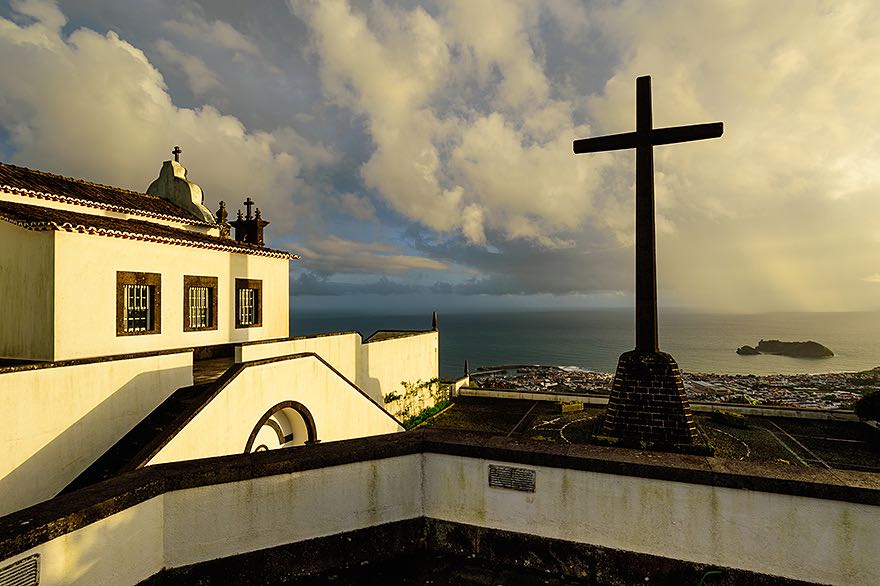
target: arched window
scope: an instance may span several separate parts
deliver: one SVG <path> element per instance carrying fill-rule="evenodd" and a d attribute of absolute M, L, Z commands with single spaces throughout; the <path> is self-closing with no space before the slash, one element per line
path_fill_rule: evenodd
<path fill-rule="evenodd" d="M 274 406 L 263 415 L 251 433 L 247 441 L 244 452 L 249 453 L 256 451 L 276 449 L 317 442 L 317 435 L 313 417 L 307 408 L 299 402 L 293 401 L 285 401 Z"/>

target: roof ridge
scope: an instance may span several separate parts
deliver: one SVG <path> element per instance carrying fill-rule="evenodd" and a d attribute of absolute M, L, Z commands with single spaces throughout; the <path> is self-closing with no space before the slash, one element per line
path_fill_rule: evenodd
<path fill-rule="evenodd" d="M 43 170 L 26 167 L 0 161 L 0 166 L 10 167 L 23 170 L 29 172 L 73 182 L 127 193 L 144 197 L 151 199 L 163 199 L 161 197 L 129 189 L 96 182 L 74 177 L 48 172 Z M 73 199 L 80 199 L 78 198 L 70 198 Z"/>

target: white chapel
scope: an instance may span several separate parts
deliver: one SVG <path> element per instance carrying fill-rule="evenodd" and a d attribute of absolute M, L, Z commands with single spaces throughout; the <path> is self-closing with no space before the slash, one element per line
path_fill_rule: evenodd
<path fill-rule="evenodd" d="M 176 146 L 171 160 L 164 161 L 157 179 L 142 193 L 0 163 L 0 401 L 5 406 L 0 412 L 0 516 L 129 470 L 156 464 L 401 431 L 401 423 L 388 409 L 384 398 L 402 390 L 400 385 L 438 379 L 438 331 L 379 332 L 367 340 L 358 332 L 292 338 L 289 331 L 290 262 L 298 256 L 266 246 L 264 232 L 269 223 L 249 195 L 233 220 L 221 200 L 216 213 L 208 209 L 200 186 L 189 180 Z"/>

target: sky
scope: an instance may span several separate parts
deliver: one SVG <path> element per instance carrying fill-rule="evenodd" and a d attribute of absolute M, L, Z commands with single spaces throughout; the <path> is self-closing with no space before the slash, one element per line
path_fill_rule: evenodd
<path fill-rule="evenodd" d="M 572 155 L 573 139 L 634 130 L 635 77 L 652 75 L 655 127 L 724 121 L 723 138 L 654 148 L 659 299 L 661 306 L 721 312 L 880 310 L 880 4 L 872 0 L 558 1 L 525 0 L 260 2 L 173 0 L 21 0 L 0 4 L 0 160 L 144 192 L 175 145 L 212 211 L 223 199 L 234 212 L 249 195 L 262 210 L 270 245 L 302 256 L 290 266 L 292 294 L 304 308 L 358 308 L 628 307 L 634 299 L 634 152 Z"/>

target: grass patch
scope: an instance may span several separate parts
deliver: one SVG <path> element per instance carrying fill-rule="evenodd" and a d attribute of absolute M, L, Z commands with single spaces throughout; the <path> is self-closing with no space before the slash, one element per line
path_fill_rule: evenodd
<path fill-rule="evenodd" d="M 448 398 L 435 404 L 434 406 L 424 409 L 419 413 L 406 419 L 401 423 L 406 430 L 412 429 L 430 418 L 448 406 L 452 401 Z"/>

